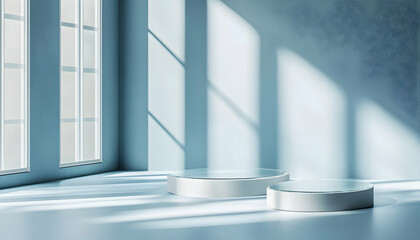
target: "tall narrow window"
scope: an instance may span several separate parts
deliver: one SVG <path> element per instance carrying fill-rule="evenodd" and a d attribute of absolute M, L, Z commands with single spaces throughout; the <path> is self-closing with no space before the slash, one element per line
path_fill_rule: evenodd
<path fill-rule="evenodd" d="M 27 48 L 28 28 L 28 0 L 1 0 L 1 65 L 0 122 L 0 133 L 1 137 L 0 142 L 0 174 L 4 174 L 25 171 L 29 170 L 27 133 L 28 133 L 28 52 Z"/>
<path fill-rule="evenodd" d="M 101 161 L 101 0 L 61 0 L 61 63 L 60 92 L 60 128 L 61 136 L 60 138 L 61 158 L 60 162 L 62 167 L 95 162 Z"/>

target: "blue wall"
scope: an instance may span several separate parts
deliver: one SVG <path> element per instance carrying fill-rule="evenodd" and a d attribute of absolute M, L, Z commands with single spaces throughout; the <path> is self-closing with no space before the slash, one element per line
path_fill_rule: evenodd
<path fill-rule="evenodd" d="M 103 163 L 64 168 L 59 168 L 59 116 L 59 45 L 60 41 L 59 12 L 59 0 L 32 0 L 30 8 L 30 172 L 10 175 L 0 176 L 0 187 L 6 187 L 33 183 L 72 177 L 113 170 L 117 169 L 118 140 L 118 0 L 103 0 L 103 34 L 102 38 L 103 50 L 103 68 L 102 81 L 103 85 L 102 94 L 103 102 L 102 109 L 103 123 L 102 130 L 103 137 L 102 142 Z"/>
<path fill-rule="evenodd" d="M 119 2 L 119 57 L 119 118 L 119 168 L 126 170 L 147 170 L 148 164 L 148 122 L 147 118 L 148 94 L 148 53 L 147 49 L 148 41 L 147 34 L 148 14 L 148 4 L 147 0 L 123 0 Z"/>
<path fill-rule="evenodd" d="M 420 157 L 420 138 L 419 121 L 420 117 L 419 62 L 420 46 L 419 1 L 342 1 L 334 0 L 308 1 L 247 0 L 167 1 L 161 0 L 149 1 L 147 14 L 145 2 L 126 0 L 126 10 L 120 9 L 120 15 L 124 15 L 124 32 L 120 32 L 127 43 L 120 54 L 131 70 L 120 72 L 124 79 L 120 93 L 121 98 L 132 98 L 139 105 L 119 103 L 134 113 L 123 113 L 133 132 L 126 131 L 120 133 L 120 143 L 128 143 L 129 155 L 121 159 L 125 165 L 139 165 L 138 169 L 146 169 L 146 153 L 150 170 L 165 170 L 195 167 L 236 168 L 260 167 L 281 168 L 289 171 L 296 177 L 349 178 L 420 178 Z M 148 70 L 144 69 L 145 58 L 132 53 L 144 53 L 148 43 Z M 135 144 L 130 139 L 141 138 L 143 144 L 147 136 L 147 146 Z M 149 113 L 148 125 L 145 124 L 145 107 Z M 146 30 L 144 13 L 148 15 L 148 34 Z M 138 41 L 130 43 L 131 33 Z M 138 70 L 131 64 L 138 60 Z M 134 22 L 142 23 L 138 27 Z"/>
<path fill-rule="evenodd" d="M 341 1 L 333 0 L 311 1 L 303 0 L 297 1 L 209 0 L 209 79 L 218 89 L 217 95 L 209 100 L 209 109 L 217 109 L 209 113 L 209 164 L 219 167 L 250 166 L 275 167 L 288 170 L 296 177 L 344 178 L 349 177 L 376 178 L 420 178 L 420 172 L 412 169 L 420 167 L 420 140 L 419 45 L 420 27 L 419 16 L 420 6 L 419 1 Z M 237 116 L 237 121 L 229 122 L 225 116 L 230 113 Z M 252 157 L 236 157 L 246 150 Z M 249 125 L 237 131 L 231 130 L 240 124 Z M 255 73 L 251 70 L 254 66 L 257 73 L 253 78 L 245 78 Z M 229 106 L 230 110 L 222 111 L 222 106 Z M 236 89 L 225 82 L 236 83 Z M 256 145 L 260 145 L 256 150 L 250 151 Z M 223 133 L 211 134 L 225 129 Z M 228 28 L 221 25 L 222 20 Z"/>
<path fill-rule="evenodd" d="M 202 137 L 207 135 L 207 101 L 208 97 L 207 92 L 207 82 L 208 80 L 207 65 L 207 5 L 206 0 L 186 0 L 185 3 L 185 168 L 200 168 L 207 167 L 207 138 Z"/>
<path fill-rule="evenodd" d="M 166 0 L 111 0 L 103 1 L 103 163 L 59 169 L 59 0 L 31 0 L 31 97 L 30 148 L 31 172 L 0 177 L 0 187 L 5 187 L 64 178 L 118 169 L 139 170 L 167 170 L 198 167 L 234 168 L 261 167 L 288 169 L 294 177 L 350 178 L 420 178 L 420 133 L 419 127 L 420 111 L 419 65 L 420 46 L 419 1 L 349 1 L 327 0 L 316 1 L 236 0 Z"/>

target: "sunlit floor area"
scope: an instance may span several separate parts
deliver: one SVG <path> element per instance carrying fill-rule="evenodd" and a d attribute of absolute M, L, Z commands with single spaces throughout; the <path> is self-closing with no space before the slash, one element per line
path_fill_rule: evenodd
<path fill-rule="evenodd" d="M 0 225 L 1 239 L 40 239 L 44 240 L 55 239 L 215 239 L 382 239 L 417 239 L 420 234 L 420 181 L 373 181 L 375 185 L 375 206 L 370 209 L 337 212 L 311 213 L 288 212 L 273 210 L 266 206 L 265 196 L 243 198 L 215 199 L 189 198 L 166 193 L 166 174 L 161 172 L 111 172 L 101 174 L 40 184 L 0 190 Z"/>

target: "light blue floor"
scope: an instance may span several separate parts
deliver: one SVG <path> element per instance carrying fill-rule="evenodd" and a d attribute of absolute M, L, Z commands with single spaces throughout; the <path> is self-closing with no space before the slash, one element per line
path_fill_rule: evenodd
<path fill-rule="evenodd" d="M 26 239 L 52 240 L 69 239 L 73 240 L 88 239 L 192 239 L 196 240 L 213 239 L 372 239 L 420 239 L 420 181 L 375 181 L 375 207 L 371 209 L 324 213 L 300 213 L 271 210 L 266 205 L 264 196 L 238 199 L 220 199 L 216 200 L 180 197 L 166 193 L 166 175 L 156 172 L 114 172 L 48 183 L 3 190 L 0 191 L 0 240 L 11 239 L 15 240 Z"/>

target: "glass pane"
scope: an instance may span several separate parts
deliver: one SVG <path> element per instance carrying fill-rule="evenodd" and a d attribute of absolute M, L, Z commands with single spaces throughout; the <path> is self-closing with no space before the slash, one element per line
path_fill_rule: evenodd
<path fill-rule="evenodd" d="M 5 69 L 4 80 L 5 84 L 4 85 L 4 92 L 5 96 L 4 98 L 5 104 L 4 102 L 5 112 L 5 120 L 16 120 L 23 119 L 24 117 L 24 71 L 20 69 Z"/>
<path fill-rule="evenodd" d="M 23 64 L 24 62 L 24 22 L 22 21 L 7 19 L 4 20 L 5 48 L 5 54 L 4 58 L 6 63 L 16 63 Z"/>
<path fill-rule="evenodd" d="M 83 114 L 85 118 L 93 118 L 97 117 L 97 108 L 98 104 L 97 99 L 98 94 L 97 93 L 96 74 L 94 73 L 84 73 L 83 97 L 83 110 L 84 114 Z"/>
<path fill-rule="evenodd" d="M 24 156 L 23 152 L 24 131 L 23 124 L 5 124 L 4 129 L 5 129 L 4 138 L 4 145 L 5 149 L 4 156 L 5 157 L 4 162 L 4 169 L 8 170 L 11 169 L 16 169 L 24 167 L 26 166 L 22 166 L 23 155 Z"/>
<path fill-rule="evenodd" d="M 65 163 L 74 162 L 77 160 L 77 147 L 76 149 L 77 143 L 77 133 L 78 131 L 76 122 L 61 122 L 61 128 L 60 145 L 61 163 Z"/>
<path fill-rule="evenodd" d="M 84 68 L 96 68 L 96 57 L 97 49 L 96 51 L 97 44 L 96 35 L 96 31 L 86 30 L 84 30 L 84 50 L 83 48 L 84 54 Z"/>
<path fill-rule="evenodd" d="M 83 15 L 84 25 L 96 27 L 97 25 L 97 15 L 98 11 L 97 4 L 97 0 L 84 0 L 84 13 Z"/>
<path fill-rule="evenodd" d="M 87 120 L 84 122 L 83 137 L 83 160 L 88 160 L 97 159 L 99 158 L 98 149 L 98 125 L 96 120 Z"/>
<path fill-rule="evenodd" d="M 69 23 L 78 24 L 78 0 L 61 0 L 61 22 L 65 22 Z"/>
<path fill-rule="evenodd" d="M 77 82 L 78 84 L 77 77 L 77 72 L 68 72 L 62 71 L 61 74 L 60 101 L 60 113 L 62 119 L 76 119 L 78 115 L 78 98 L 77 89 L 78 91 Z"/>
<path fill-rule="evenodd" d="M 99 8 L 100 4 L 99 0 L 61 0 L 61 21 L 65 23 L 61 25 L 61 65 L 62 69 L 61 82 L 61 149 L 61 162 L 65 163 L 84 160 L 99 159 L 100 145 L 99 133 L 100 127 L 100 102 L 98 70 L 98 52 L 99 42 L 98 44 Z M 66 23 L 78 24 L 80 18 L 84 22 L 78 26 L 83 25 L 83 36 L 79 35 L 81 28 L 62 26 Z M 82 116 L 80 116 L 80 101 L 82 101 Z M 81 16 L 77 16 L 81 7 L 83 11 Z M 79 78 L 80 71 L 83 71 L 83 79 Z M 83 61 L 78 61 L 81 56 Z M 82 52 L 82 56 L 77 55 Z M 82 6 L 78 6 L 79 2 Z"/>
<path fill-rule="evenodd" d="M 77 28 L 63 27 L 62 25 L 61 30 L 61 66 L 77 67 L 77 59 L 78 55 L 77 51 L 78 39 Z"/>
<path fill-rule="evenodd" d="M 24 15 L 24 0 L 5 0 L 5 12 L 6 14 L 10 14 L 22 16 Z"/>

